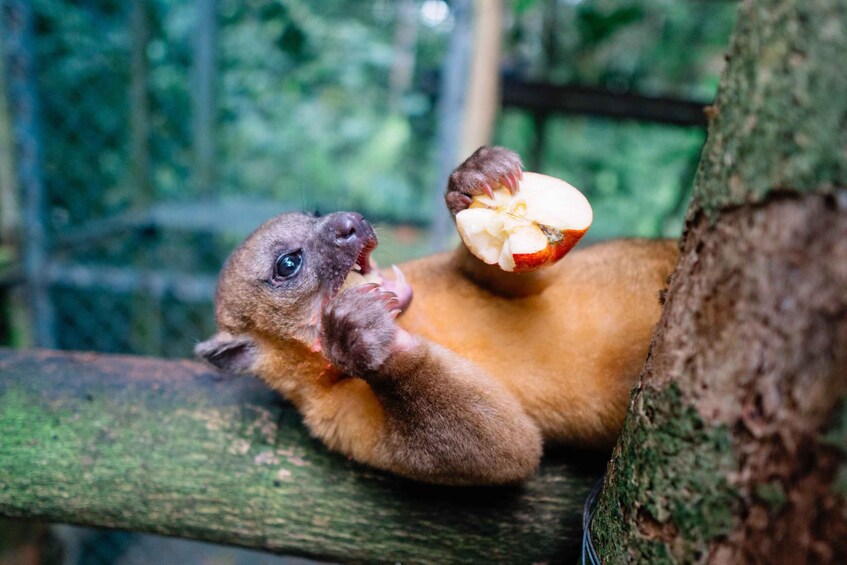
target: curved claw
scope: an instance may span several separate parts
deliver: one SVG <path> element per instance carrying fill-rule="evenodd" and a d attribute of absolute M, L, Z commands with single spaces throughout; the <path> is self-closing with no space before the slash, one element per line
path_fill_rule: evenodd
<path fill-rule="evenodd" d="M 400 301 L 398 297 L 394 292 L 384 290 L 379 293 L 378 297 L 383 303 L 385 307 L 389 310 L 400 307 Z"/>
<path fill-rule="evenodd" d="M 504 187 L 511 192 L 511 189 L 508 184 L 509 180 L 506 175 L 502 175 L 496 182 L 498 187 Z"/>
<path fill-rule="evenodd" d="M 511 194 L 515 194 L 515 189 L 511 175 L 507 173 L 503 175 L 501 180 L 501 184 L 507 188 Z"/>
<path fill-rule="evenodd" d="M 514 194 L 518 192 L 519 188 L 519 182 L 517 173 L 513 172 L 509 174 L 510 178 L 511 178 L 514 189 L 512 193 Z"/>
<path fill-rule="evenodd" d="M 366 283 L 355 287 L 357 291 L 362 292 L 360 293 L 367 294 L 373 292 L 379 289 L 380 285 L 376 283 Z"/>
<path fill-rule="evenodd" d="M 519 191 L 522 174 L 522 166 L 521 161 L 517 154 L 512 151 L 502 147 L 495 147 L 483 146 L 478 149 L 450 174 L 447 186 L 446 201 L 449 209 L 454 215 L 470 206 L 469 197 L 484 194 L 493 199 L 495 190 L 504 187 L 513 195 Z"/>

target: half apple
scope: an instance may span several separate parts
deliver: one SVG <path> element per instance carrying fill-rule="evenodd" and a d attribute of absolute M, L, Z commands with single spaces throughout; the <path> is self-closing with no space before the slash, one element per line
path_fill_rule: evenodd
<path fill-rule="evenodd" d="M 563 180 L 535 173 L 525 172 L 514 195 L 502 184 L 493 190 L 493 197 L 478 195 L 473 198 L 470 206 L 455 216 L 458 231 L 465 245 L 473 254 L 486 263 L 499 265 L 506 272 L 530 272 L 555 263 L 574 247 L 591 225 L 593 214 L 589 202 L 579 190 Z"/>

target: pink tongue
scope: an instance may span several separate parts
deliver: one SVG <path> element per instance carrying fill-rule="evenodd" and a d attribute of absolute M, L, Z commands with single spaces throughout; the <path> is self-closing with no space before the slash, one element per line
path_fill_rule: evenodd
<path fill-rule="evenodd" d="M 385 290 L 396 294 L 400 303 L 400 310 L 405 311 L 412 300 L 413 292 L 410 283 L 409 285 L 399 268 L 393 265 L 395 279 L 384 278 L 380 286 Z"/>

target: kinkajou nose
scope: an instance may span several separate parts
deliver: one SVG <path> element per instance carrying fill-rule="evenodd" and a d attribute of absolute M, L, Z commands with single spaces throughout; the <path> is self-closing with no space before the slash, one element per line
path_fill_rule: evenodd
<path fill-rule="evenodd" d="M 331 227 L 334 231 L 334 237 L 338 243 L 346 243 L 364 234 L 364 219 L 360 214 L 353 212 L 342 212 L 335 215 L 331 218 Z"/>

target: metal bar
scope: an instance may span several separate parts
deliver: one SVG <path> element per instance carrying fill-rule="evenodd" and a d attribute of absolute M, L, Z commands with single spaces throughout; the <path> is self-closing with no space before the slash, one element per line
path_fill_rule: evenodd
<path fill-rule="evenodd" d="M 16 144 L 17 163 L 19 184 L 22 191 L 23 236 L 22 241 L 22 257 L 28 295 L 30 322 L 36 346 L 55 347 L 55 330 L 53 306 L 49 295 L 48 282 L 45 275 L 48 256 L 49 239 L 45 223 L 46 199 L 41 163 L 40 111 L 37 90 L 33 35 L 33 15 L 30 3 L 22 0 L 6 0 L 2 15 L 4 19 L 5 51 L 8 55 L 8 78 Z"/>
<path fill-rule="evenodd" d="M 93 219 L 81 226 L 72 228 L 56 235 L 53 245 L 55 250 L 60 251 L 79 249 L 95 243 L 102 242 L 114 237 L 156 227 L 151 215 L 148 211 L 131 211 L 100 219 Z"/>
<path fill-rule="evenodd" d="M 194 181 L 201 193 L 212 194 L 215 178 L 215 159 L 214 128 L 216 109 L 214 91 L 215 76 L 216 20 L 216 0 L 196 0 L 196 21 L 194 51 L 193 118 L 193 137 L 195 164 Z"/>
<path fill-rule="evenodd" d="M 693 100 L 670 97 L 656 97 L 626 92 L 618 92 L 602 88 L 577 85 L 557 85 L 502 75 L 502 105 L 535 113 L 551 113 L 585 114 L 614 119 L 626 119 L 639 121 L 705 128 L 707 121 L 703 109 L 712 102 L 704 100 Z M 441 79 L 437 74 L 431 73 L 423 76 L 420 88 L 429 95 L 436 96 L 439 92 Z"/>
<path fill-rule="evenodd" d="M 18 182 L 15 175 L 14 154 L 14 144 L 12 132 L 11 115 L 6 90 L 5 50 L 1 39 L 0 41 L 0 244 L 14 246 L 16 254 L 20 238 L 20 223 L 21 217 Z M 0 16 L 0 38 L 4 37 L 3 26 L 3 18 Z"/>
<path fill-rule="evenodd" d="M 707 123 L 704 108 L 711 102 L 686 100 L 669 97 L 653 97 L 624 92 L 614 92 L 603 88 L 569 85 L 557 85 L 508 77 L 503 77 L 503 96 L 502 103 L 504 107 L 515 107 L 533 112 L 550 113 L 557 112 L 562 113 L 585 114 L 616 119 L 626 119 L 685 126 L 705 127 Z"/>
<path fill-rule="evenodd" d="M 144 209 L 153 202 L 153 189 L 150 177 L 150 152 L 149 147 L 150 125 L 150 108 L 147 88 L 149 69 L 147 57 L 147 50 L 150 39 L 150 24 L 146 0 L 133 0 L 130 19 L 132 40 L 131 79 L 130 95 L 131 105 L 131 135 L 132 173 L 134 188 L 134 205 L 136 209 Z"/>
<path fill-rule="evenodd" d="M 542 170 L 546 143 L 547 126 L 549 114 L 542 112 L 534 112 L 533 117 L 534 125 L 533 132 L 529 154 L 528 170 L 534 171 L 538 171 Z"/>
<path fill-rule="evenodd" d="M 127 294 L 144 293 L 154 298 L 173 297 L 185 302 L 211 302 L 214 298 L 216 277 L 212 275 L 199 275 L 182 273 L 177 271 L 140 269 L 133 267 L 118 267 L 98 265 L 88 265 L 71 262 L 58 261 L 48 265 L 47 274 L 48 281 L 57 287 L 84 289 L 102 289 L 111 293 L 123 293 Z"/>
<path fill-rule="evenodd" d="M 444 79 L 439 86 L 439 92 L 437 114 L 438 118 L 436 135 L 438 151 L 437 158 L 437 185 L 433 188 L 432 197 L 436 202 L 430 230 L 431 236 L 430 244 L 434 251 L 444 250 L 451 230 L 450 221 L 443 207 L 443 193 L 446 180 L 453 168 L 457 165 L 463 110 L 465 102 L 467 86 L 467 75 L 470 58 L 472 15 L 472 0 L 456 0 L 450 4 L 455 23 L 442 70 Z"/>

